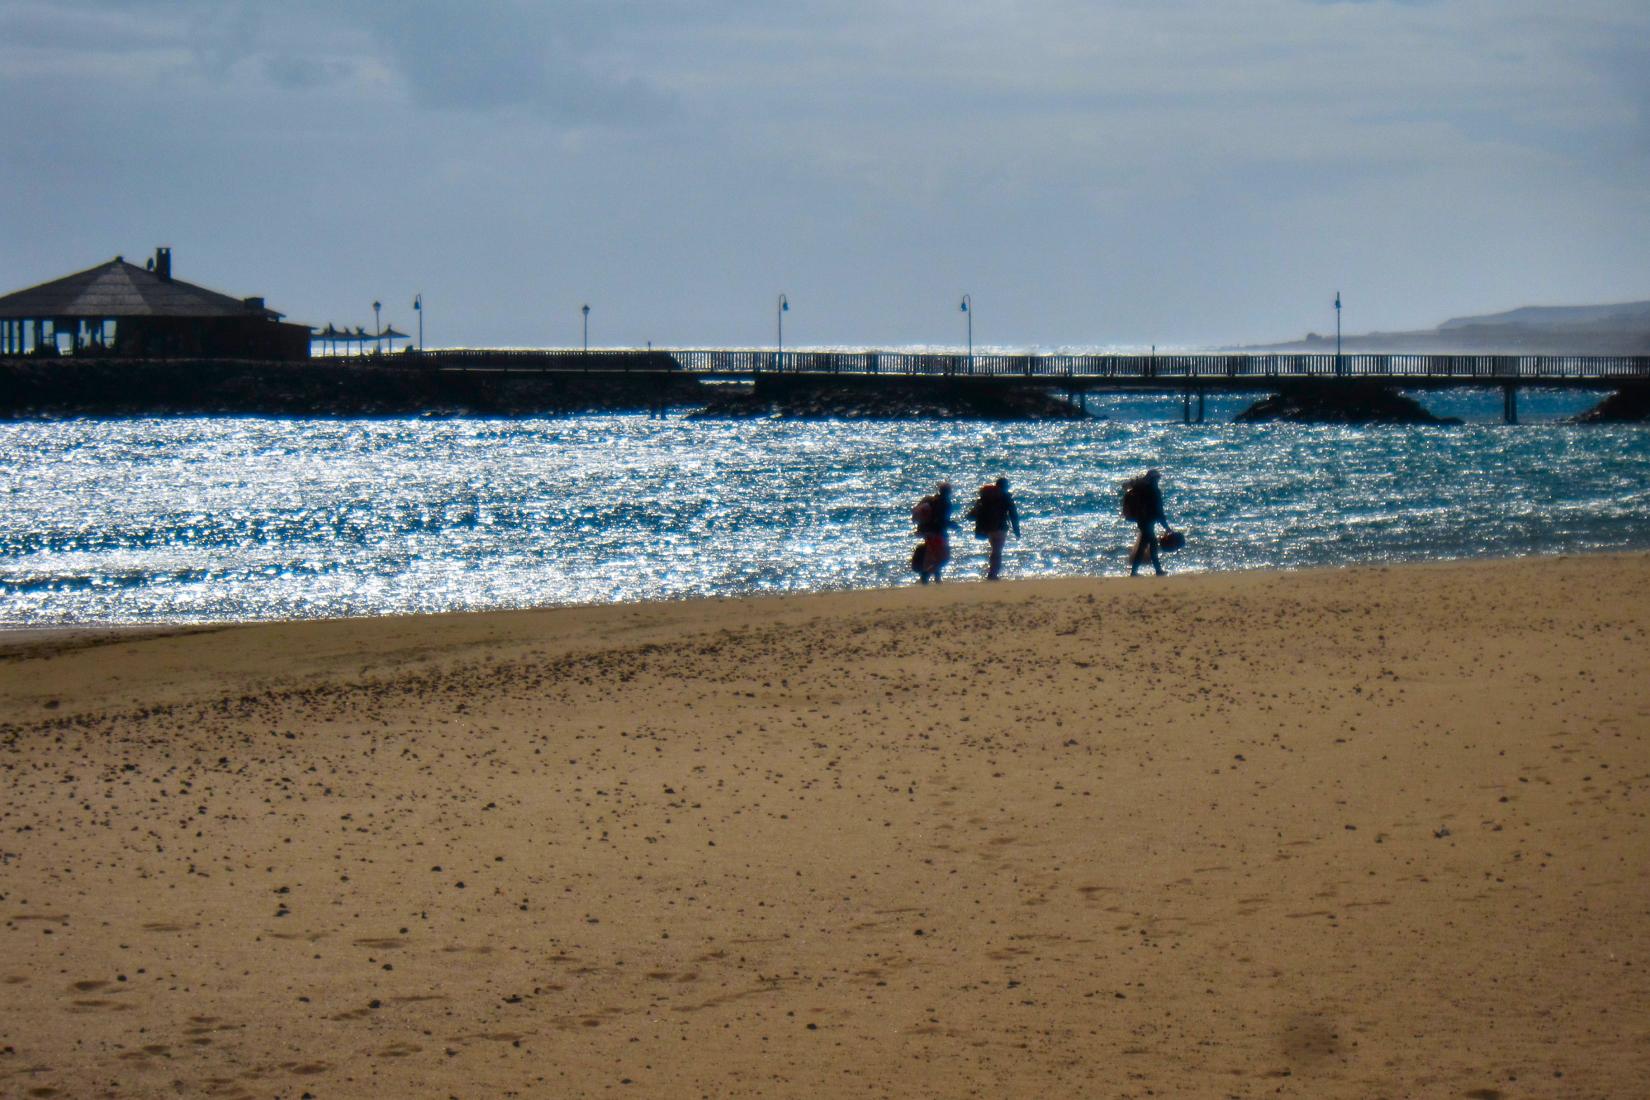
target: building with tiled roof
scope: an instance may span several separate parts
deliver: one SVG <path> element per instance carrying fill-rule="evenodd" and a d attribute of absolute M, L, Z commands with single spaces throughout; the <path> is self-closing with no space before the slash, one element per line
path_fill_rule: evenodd
<path fill-rule="evenodd" d="M 298 359 L 309 357 L 311 329 L 281 320 L 283 315 L 266 307 L 261 297 L 237 298 L 172 278 L 170 248 L 160 248 L 144 268 L 119 258 L 89 269 L 0 297 L 0 355 L 98 355 L 133 358 Z"/>

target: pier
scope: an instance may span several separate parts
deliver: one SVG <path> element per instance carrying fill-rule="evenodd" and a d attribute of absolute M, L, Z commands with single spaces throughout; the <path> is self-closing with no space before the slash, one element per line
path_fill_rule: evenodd
<path fill-rule="evenodd" d="M 781 351 L 760 349 L 698 349 L 498 351 L 461 349 L 403 354 L 415 365 L 443 371 L 517 373 L 667 372 L 720 381 L 836 380 L 874 386 L 876 379 L 905 382 L 926 380 L 1042 387 L 1058 390 L 1082 406 L 1090 393 L 1141 391 L 1181 395 L 1185 423 L 1203 423 L 1206 394 L 1279 390 L 1294 384 L 1343 382 L 1408 389 L 1501 388 L 1505 423 L 1518 423 L 1518 390 L 1527 387 L 1556 387 L 1607 391 L 1650 381 L 1650 356 L 1355 353 L 1220 353 L 1132 355 L 978 354 L 859 351 Z"/>
<path fill-rule="evenodd" d="M 1120 355 L 1020 355 L 890 351 L 785 351 L 762 349 L 446 349 L 363 355 L 321 355 L 294 361 L 230 358 L 127 358 L 110 355 L 0 355 L 0 416 L 221 414 L 330 415 L 402 415 L 431 412 L 530 415 L 714 405 L 745 384 L 753 397 L 821 394 L 825 404 L 886 408 L 971 409 L 970 415 L 1025 415 L 1027 398 L 1082 409 L 1093 394 L 1156 393 L 1179 397 L 1185 421 L 1201 423 L 1208 394 L 1308 392 L 1357 403 L 1359 389 L 1426 390 L 1473 387 L 1501 391 L 1505 421 L 1518 422 L 1520 390 L 1545 386 L 1595 391 L 1620 406 L 1610 414 L 1638 420 L 1650 389 L 1650 356 L 1223 353 Z"/>
<path fill-rule="evenodd" d="M 1414 388 L 1497 385 L 1552 386 L 1605 389 L 1625 383 L 1650 381 L 1650 356 L 1225 353 L 1114 355 L 912 353 L 873 351 L 779 351 L 754 349 L 544 350 L 450 349 L 424 352 L 410 351 L 373 360 L 441 370 L 563 372 L 671 370 L 719 380 L 752 380 L 764 374 L 819 376 L 857 375 L 901 379 L 924 378 L 998 379 L 1080 390 L 1139 389 L 1175 392 L 1190 384 L 1212 390 L 1257 390 L 1279 381 L 1344 379 Z"/>

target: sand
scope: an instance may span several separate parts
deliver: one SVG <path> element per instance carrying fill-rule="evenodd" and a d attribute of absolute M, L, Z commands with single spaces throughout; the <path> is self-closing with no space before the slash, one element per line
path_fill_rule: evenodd
<path fill-rule="evenodd" d="M 172 631 L 25 635 L 0 645 L 0 1096 L 170 1096 L 1627 1097 L 1650 1093 L 1650 555 L 1610 556 L 1396 568 L 979 584 L 814 596 Z"/>

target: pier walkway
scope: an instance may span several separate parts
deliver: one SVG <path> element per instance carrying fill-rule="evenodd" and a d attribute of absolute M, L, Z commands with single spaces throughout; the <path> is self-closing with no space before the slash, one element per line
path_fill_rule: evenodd
<path fill-rule="evenodd" d="M 853 351 L 778 351 L 753 349 L 547 350 L 448 350 L 400 353 L 383 359 L 445 370 L 529 372 L 634 371 L 679 371 L 709 378 L 743 381 L 776 374 L 806 377 L 846 375 L 895 379 L 950 378 L 1042 383 L 1075 391 L 1135 388 L 1174 391 L 1185 389 L 1252 390 L 1287 381 L 1345 379 L 1415 388 L 1506 385 L 1605 389 L 1631 382 L 1650 382 L 1650 356 L 1234 353 L 1124 355 L 1010 355 Z"/>

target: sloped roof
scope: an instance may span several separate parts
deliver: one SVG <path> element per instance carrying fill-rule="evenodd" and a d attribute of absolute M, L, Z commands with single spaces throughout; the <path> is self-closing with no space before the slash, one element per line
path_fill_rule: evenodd
<path fill-rule="evenodd" d="M 107 263 L 0 298 L 0 318 L 110 318 L 144 316 L 185 317 L 217 317 L 258 315 L 277 321 L 283 314 L 252 305 L 233 297 L 175 279 L 163 279 L 154 272 L 117 258 Z"/>

